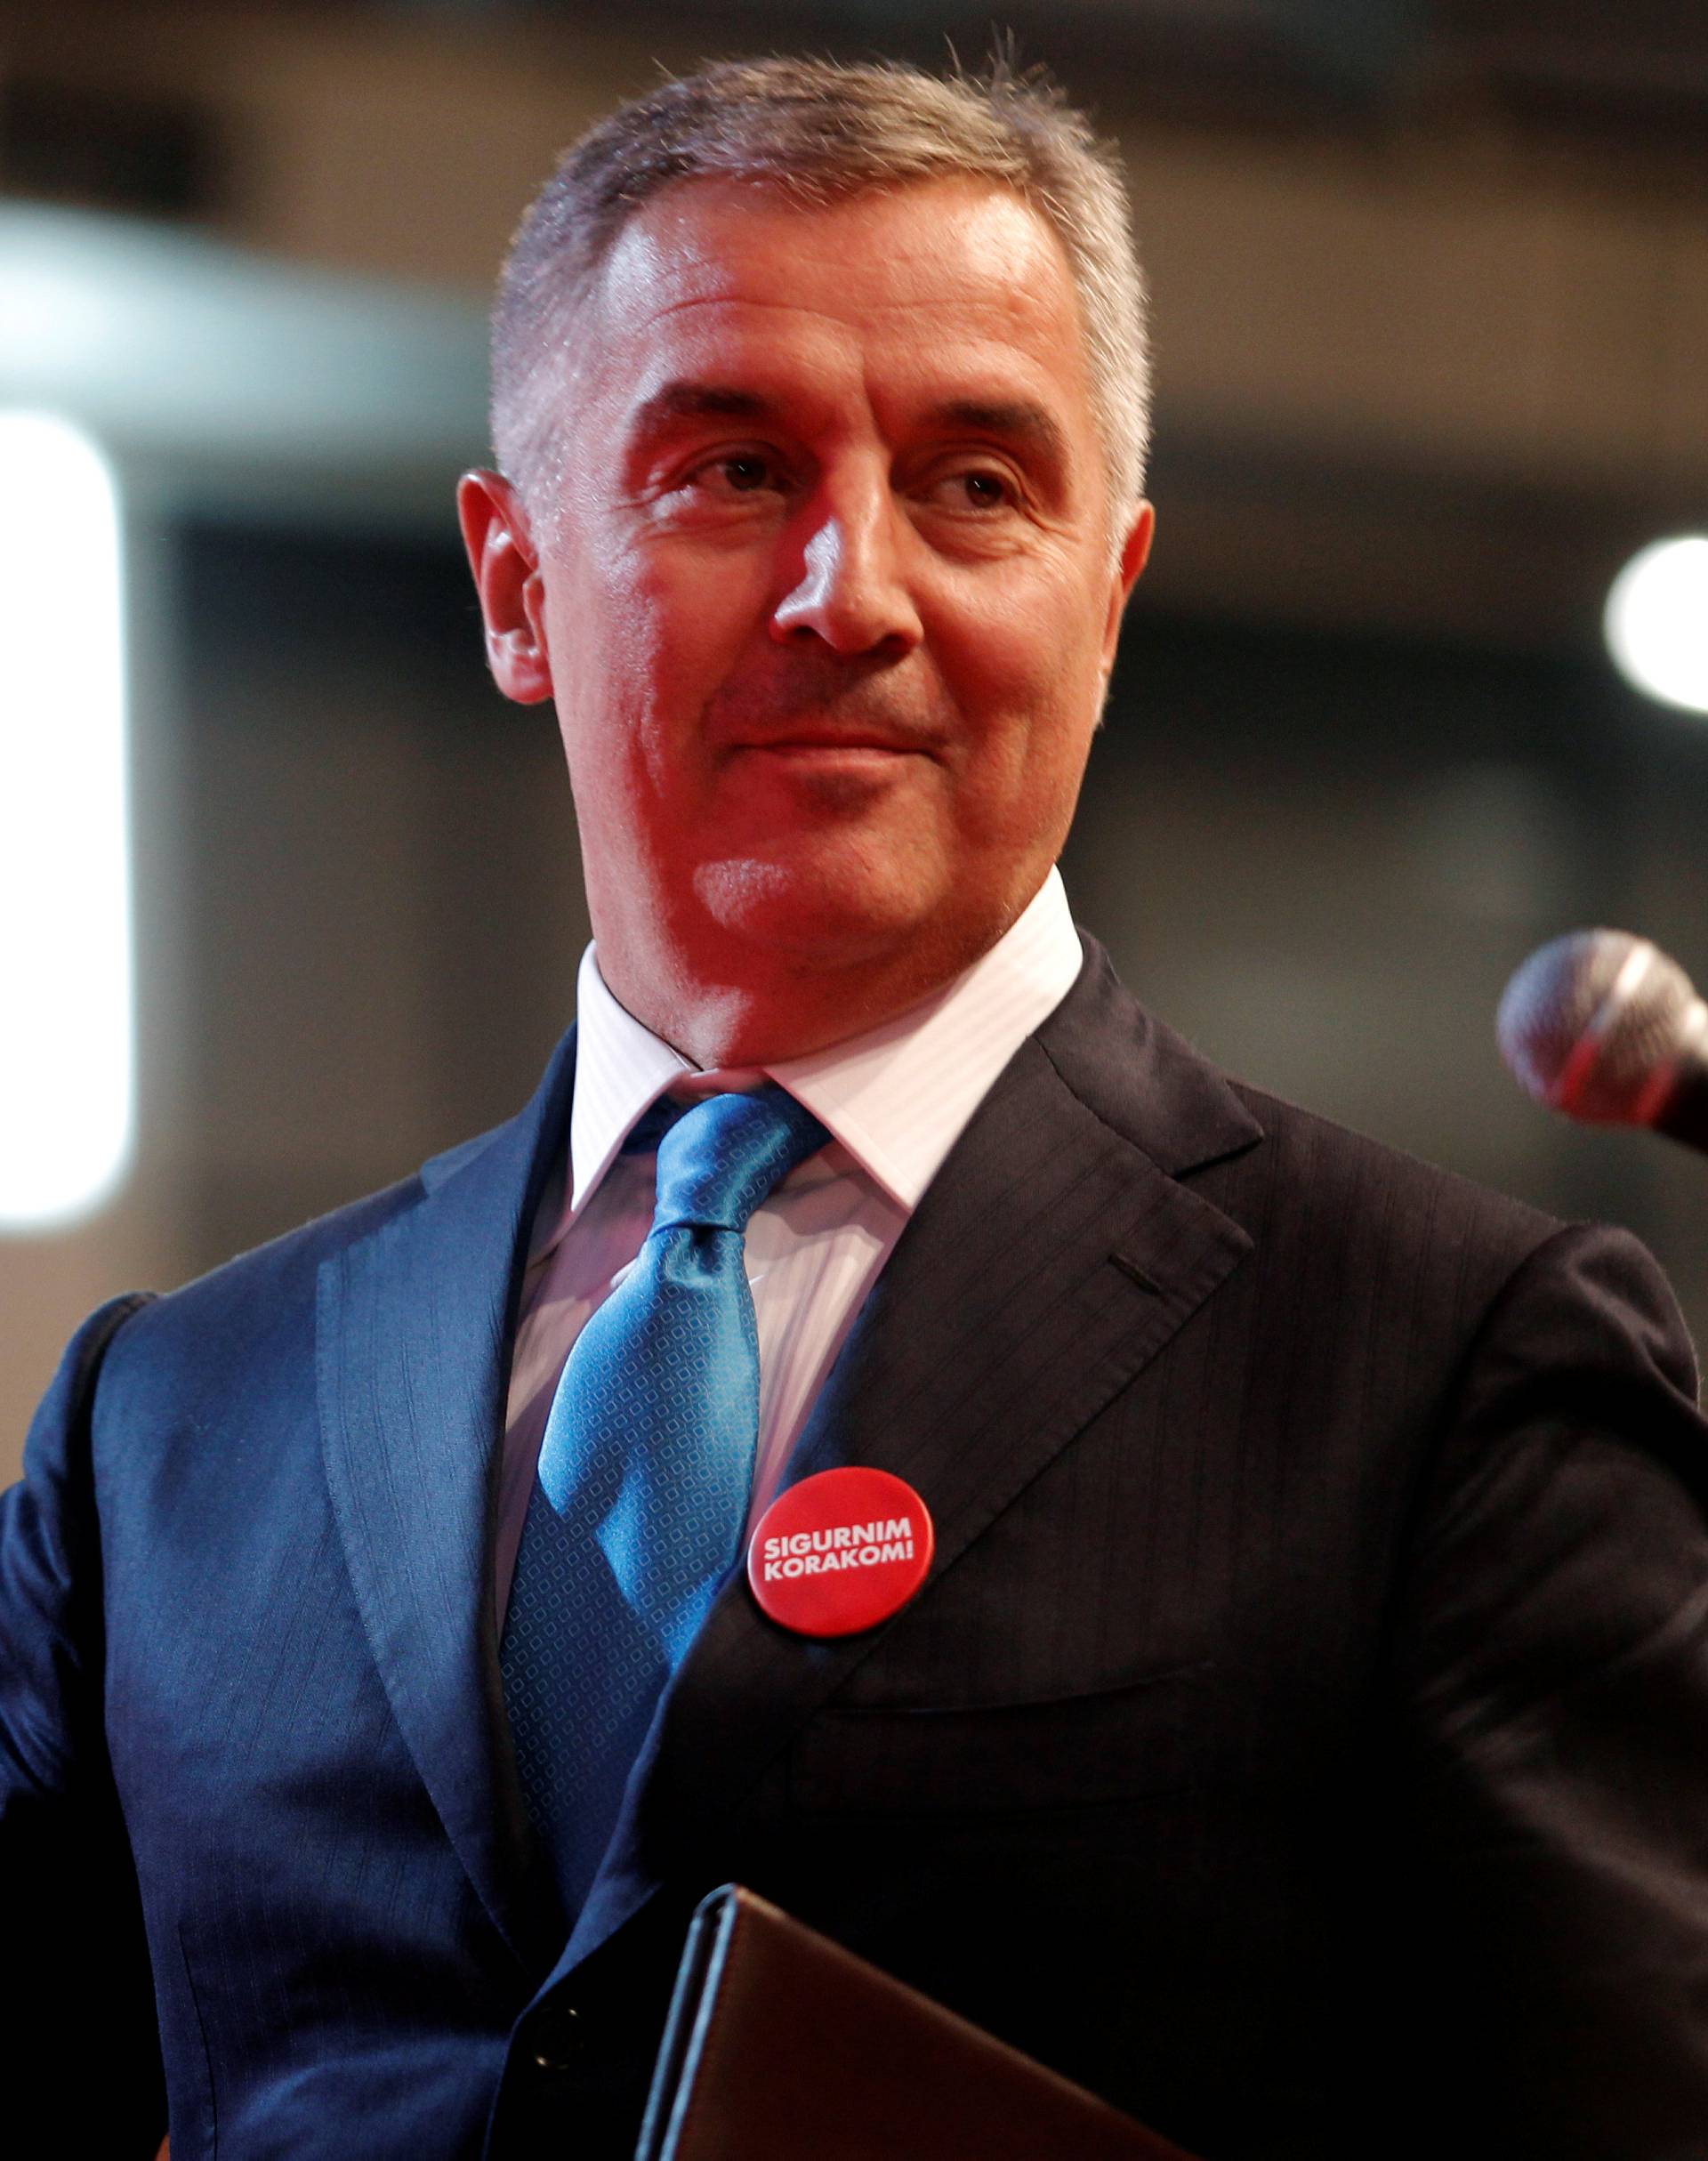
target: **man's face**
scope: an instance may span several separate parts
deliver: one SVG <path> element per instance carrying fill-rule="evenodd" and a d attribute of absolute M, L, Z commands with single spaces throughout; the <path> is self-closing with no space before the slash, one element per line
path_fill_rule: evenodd
<path fill-rule="evenodd" d="M 547 659 L 575 796 L 592 918 L 602 954 L 660 931 L 712 981 L 738 981 L 744 963 L 854 969 L 912 946 L 924 979 L 977 956 L 1024 907 L 1060 851 L 1103 697 L 1122 603 L 1144 557 L 1147 511 L 1123 555 L 1111 544 L 1108 493 L 1068 260 L 1050 227 L 1007 189 L 957 179 L 866 192 L 818 209 L 740 182 L 693 181 L 657 197 L 625 228 L 583 307 L 559 425 L 564 453 L 552 502 L 530 504 L 536 567 L 528 608 Z"/>

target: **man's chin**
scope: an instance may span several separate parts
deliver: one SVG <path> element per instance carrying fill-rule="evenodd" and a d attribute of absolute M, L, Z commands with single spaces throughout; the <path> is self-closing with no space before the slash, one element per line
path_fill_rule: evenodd
<path fill-rule="evenodd" d="M 791 955 L 822 966 L 857 964 L 919 935 L 931 919 L 939 899 L 933 881 L 896 865 L 877 866 L 862 858 L 808 863 L 755 856 L 727 858 L 703 865 L 695 876 L 696 897 L 717 927 L 729 937 L 762 945 L 779 957 Z"/>

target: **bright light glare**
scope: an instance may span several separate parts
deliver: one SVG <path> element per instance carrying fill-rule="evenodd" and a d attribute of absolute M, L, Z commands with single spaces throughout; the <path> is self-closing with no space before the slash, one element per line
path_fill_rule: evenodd
<path fill-rule="evenodd" d="M 46 413 L 0 410 L 0 1231 L 39 1231 L 75 1222 L 109 1197 L 126 1169 L 132 1144 L 133 1084 L 132 948 L 119 515 L 113 472 L 94 443 L 66 421 Z"/>
<path fill-rule="evenodd" d="M 1609 649 L 1621 672 L 1633 686 L 1659 701 L 1695 713 L 1708 714 L 1708 536 L 1684 536 L 1656 542 L 1635 555 L 1615 579 L 1606 605 L 1604 628 Z"/>

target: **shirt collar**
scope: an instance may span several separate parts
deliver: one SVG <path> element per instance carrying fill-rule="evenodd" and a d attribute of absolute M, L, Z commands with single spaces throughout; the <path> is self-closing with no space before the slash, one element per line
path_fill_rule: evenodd
<path fill-rule="evenodd" d="M 833 1136 L 900 1208 L 911 1213 L 979 1104 L 1022 1041 L 1055 1009 L 1078 976 L 1083 956 L 1059 874 L 1053 867 L 1032 901 L 992 949 L 944 989 L 878 1028 L 802 1058 L 782 1060 L 762 1068 L 818 1117 Z M 705 1074 L 630 1014 L 606 987 L 592 945 L 583 956 L 578 977 L 576 1060 L 570 1133 L 570 1193 L 558 1233 L 578 1214 L 616 1157 L 632 1128 L 657 1099 L 673 1088 L 754 1085 L 759 1074 Z"/>

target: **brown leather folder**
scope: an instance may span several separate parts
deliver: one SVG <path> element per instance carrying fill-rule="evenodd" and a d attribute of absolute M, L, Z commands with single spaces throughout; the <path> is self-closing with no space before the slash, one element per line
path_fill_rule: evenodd
<path fill-rule="evenodd" d="M 753 1893 L 733 1884 L 711 1894 L 697 1909 L 687 1940 L 635 2161 L 1190 2161 L 1179 2149 L 1098 2099 L 802 1925 Z"/>

